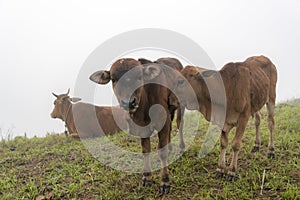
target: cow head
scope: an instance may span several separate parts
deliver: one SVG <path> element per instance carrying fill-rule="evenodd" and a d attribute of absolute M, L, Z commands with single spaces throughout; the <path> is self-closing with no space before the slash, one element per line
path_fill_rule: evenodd
<path fill-rule="evenodd" d="M 67 112 L 70 106 L 71 106 L 71 102 L 77 102 L 81 100 L 80 98 L 71 98 L 68 96 L 70 91 L 69 89 L 67 93 L 58 95 L 54 93 L 52 93 L 56 98 L 54 102 L 54 108 L 52 112 L 51 113 L 51 117 L 53 118 L 57 118 L 61 119 L 65 121 L 66 119 Z"/>
<path fill-rule="evenodd" d="M 144 87 L 145 82 L 150 81 L 158 76 L 161 72 L 160 68 L 156 65 L 151 64 L 144 66 L 138 61 L 134 59 L 128 58 L 120 59 L 115 62 L 111 67 L 109 71 L 101 70 L 94 73 L 90 76 L 90 80 L 99 84 L 107 84 L 110 80 L 112 83 L 113 89 L 119 103 L 122 108 L 129 111 L 130 113 L 134 113 L 139 107 L 142 98 Z"/>
<path fill-rule="evenodd" d="M 213 77 L 213 75 L 217 73 L 216 71 L 212 70 L 208 70 L 203 68 L 191 66 L 187 66 L 182 70 L 181 71 L 181 75 L 183 76 L 178 76 L 177 79 L 177 84 L 176 91 L 182 101 L 188 109 L 193 110 L 197 109 L 204 93 L 208 92 L 206 84 L 211 77 Z M 192 97 L 197 96 L 197 99 Z M 190 87 L 193 89 L 188 89 Z"/>

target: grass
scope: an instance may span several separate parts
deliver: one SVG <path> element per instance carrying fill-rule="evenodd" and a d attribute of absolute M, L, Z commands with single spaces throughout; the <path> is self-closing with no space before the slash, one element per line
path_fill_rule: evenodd
<path fill-rule="evenodd" d="M 192 143 L 186 152 L 177 160 L 170 164 L 169 168 L 171 176 L 171 193 L 162 197 L 158 197 L 159 171 L 153 172 L 152 177 L 154 184 L 147 188 L 141 187 L 141 173 L 128 173 L 108 167 L 115 161 L 114 154 L 109 154 L 105 157 L 107 165 L 103 164 L 93 157 L 87 149 L 87 143 L 90 150 L 104 142 L 111 141 L 118 146 L 133 152 L 140 152 L 139 140 L 124 133 L 120 133 L 106 138 L 100 138 L 84 142 L 66 137 L 62 134 L 51 134 L 43 138 L 34 137 L 30 139 L 22 137 L 0 141 L 0 199 L 160 199 L 288 199 L 300 199 L 300 101 L 297 100 L 278 104 L 276 108 L 275 149 L 276 158 L 271 160 L 267 158 L 268 131 L 266 120 L 266 111 L 263 110 L 261 130 L 262 134 L 262 145 L 259 153 L 251 153 L 255 136 L 254 122 L 250 119 L 243 141 L 243 145 L 239 160 L 239 179 L 234 182 L 229 182 L 222 179 L 215 179 L 215 173 L 219 152 L 217 143 L 212 150 L 203 158 L 198 157 L 203 141 L 209 141 L 204 135 L 209 124 L 200 117 L 200 121 L 195 139 L 190 136 L 191 129 L 199 118 L 195 113 L 188 114 L 185 140 Z M 261 196 L 260 190 L 262 175 L 266 168 L 266 175 L 264 188 Z M 178 140 L 173 138 L 174 147 L 178 144 Z M 228 160 L 230 156 L 229 150 L 227 156 Z M 155 145 L 151 145 L 154 150 Z"/>

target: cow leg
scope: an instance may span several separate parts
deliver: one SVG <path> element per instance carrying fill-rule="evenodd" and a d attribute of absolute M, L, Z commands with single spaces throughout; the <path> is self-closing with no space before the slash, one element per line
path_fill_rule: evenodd
<path fill-rule="evenodd" d="M 172 126 L 172 122 L 174 118 L 175 114 L 175 109 L 170 109 L 172 110 L 168 112 L 170 112 L 171 123 L 170 124 L 170 129 L 169 140 L 171 143 L 171 136 Z M 171 153 L 173 148 L 172 149 L 172 145 L 170 145 L 168 146 L 169 150 L 168 148 L 169 152 L 170 153 Z"/>
<path fill-rule="evenodd" d="M 150 138 L 141 138 L 142 151 L 144 159 L 144 167 L 143 172 L 142 185 L 147 187 L 150 186 L 151 167 L 150 162 L 150 157 L 149 159 L 151 149 Z"/>
<path fill-rule="evenodd" d="M 273 158 L 275 157 L 274 150 L 274 119 L 275 102 L 269 102 L 267 103 L 268 119 L 268 127 L 270 134 L 269 139 L 268 150 L 269 150 L 268 154 L 268 158 Z"/>
<path fill-rule="evenodd" d="M 80 139 L 80 137 L 78 133 L 69 133 L 68 137 L 79 139 Z"/>
<path fill-rule="evenodd" d="M 261 139 L 260 128 L 261 114 L 259 110 L 258 112 L 256 112 L 254 116 L 255 118 L 255 122 L 256 134 L 255 145 L 253 149 L 252 148 L 252 152 L 256 152 L 259 151 L 259 148 L 261 144 Z"/>
<path fill-rule="evenodd" d="M 226 167 L 226 160 L 225 155 L 226 157 L 226 151 L 228 144 L 228 135 L 230 131 L 232 128 L 232 126 L 224 126 L 224 127 L 221 133 L 220 138 L 220 158 L 219 156 L 218 166 L 216 174 L 216 178 L 222 178 L 224 174 Z"/>
<path fill-rule="evenodd" d="M 183 135 L 183 130 L 184 120 L 184 116 L 185 108 L 181 106 L 177 109 L 177 118 L 176 123 L 177 121 L 177 127 L 179 130 L 180 142 L 180 146 L 179 146 L 182 153 L 183 153 L 185 149 L 185 145 Z"/>
<path fill-rule="evenodd" d="M 161 173 L 161 182 L 162 180 L 160 187 L 160 194 L 165 194 L 169 193 L 170 189 L 169 179 L 168 164 L 168 160 L 167 162 L 168 156 L 168 150 L 169 138 L 170 131 L 168 123 L 171 123 L 169 119 L 167 119 L 166 124 L 162 130 L 158 133 L 159 140 L 158 147 L 158 152 L 161 162 L 162 166 Z"/>
<path fill-rule="evenodd" d="M 238 156 L 240 149 L 242 145 L 242 139 L 247 123 L 250 116 L 246 114 L 241 114 L 241 116 L 239 117 L 236 129 L 236 132 L 234 137 L 232 141 L 232 149 L 233 151 L 231 163 L 228 170 L 227 179 L 231 181 L 233 179 L 236 177 L 236 173 L 237 167 Z"/>

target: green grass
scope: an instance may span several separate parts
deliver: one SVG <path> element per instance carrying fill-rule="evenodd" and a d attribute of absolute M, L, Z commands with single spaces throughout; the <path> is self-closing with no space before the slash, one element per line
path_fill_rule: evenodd
<path fill-rule="evenodd" d="M 0 141 L 0 199 L 83 199 L 155 199 L 159 198 L 166 199 L 300 199 L 300 100 L 278 104 L 276 108 L 275 149 L 276 158 L 271 160 L 267 158 L 268 133 L 265 108 L 263 112 L 261 129 L 262 135 L 262 145 L 259 152 L 252 154 L 251 150 L 254 144 L 255 132 L 253 119 L 249 121 L 243 141 L 243 145 L 239 160 L 239 179 L 234 182 L 229 182 L 222 179 L 215 179 L 215 172 L 219 154 L 218 142 L 210 153 L 202 158 L 198 157 L 203 141 L 211 142 L 204 136 L 208 125 L 201 116 L 196 136 L 188 150 L 177 160 L 169 166 L 172 187 L 171 193 L 162 197 L 158 197 L 159 171 L 153 172 L 152 177 L 154 183 L 148 188 L 142 187 L 140 183 L 142 175 L 137 173 L 127 173 L 104 165 L 92 156 L 81 141 L 66 137 L 62 134 L 57 135 L 53 134 L 48 135 L 44 138 L 19 138 Z M 139 140 L 124 133 L 120 133 L 113 136 L 91 140 L 87 143 L 97 147 L 98 142 L 111 141 L 116 145 L 132 152 L 140 152 Z M 189 141 L 191 127 L 200 118 L 194 112 L 186 116 L 188 126 L 185 135 L 185 140 Z M 263 192 L 260 196 L 261 180 L 264 169 L 267 169 Z M 110 163 L 114 161 L 114 156 L 107 155 L 106 162 Z M 155 149 L 157 138 L 153 137 L 152 149 Z M 171 140 L 176 147 L 178 139 Z M 231 156 L 228 149 L 227 160 Z"/>

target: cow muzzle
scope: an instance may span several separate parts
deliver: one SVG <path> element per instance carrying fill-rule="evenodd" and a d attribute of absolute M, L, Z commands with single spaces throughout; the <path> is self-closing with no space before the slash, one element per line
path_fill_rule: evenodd
<path fill-rule="evenodd" d="M 53 117 L 54 119 L 57 118 L 56 114 L 52 112 L 50 115 L 52 119 Z"/>
<path fill-rule="evenodd" d="M 138 102 L 137 98 L 133 97 L 133 98 L 128 99 L 130 100 L 122 99 L 121 98 L 120 104 L 121 108 L 123 108 L 125 110 L 130 112 L 131 113 L 135 112 L 137 110 L 138 106 Z"/>

